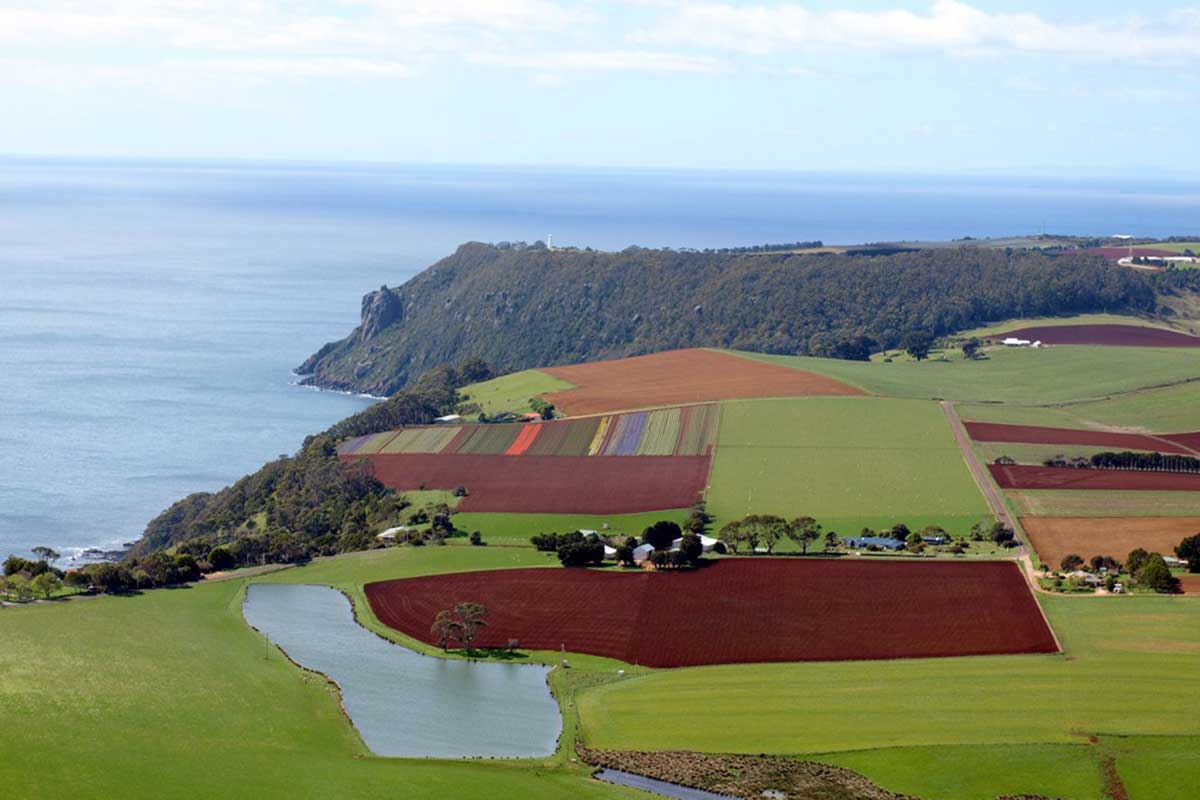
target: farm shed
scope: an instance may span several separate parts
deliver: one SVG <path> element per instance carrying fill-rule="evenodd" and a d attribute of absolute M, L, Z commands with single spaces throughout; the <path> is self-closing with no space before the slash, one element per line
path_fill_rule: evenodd
<path fill-rule="evenodd" d="M 711 552 L 718 542 L 717 539 L 701 534 L 699 538 L 702 544 L 703 552 Z M 683 537 L 678 537 L 672 541 L 671 550 L 676 552 L 681 546 Z"/>
<path fill-rule="evenodd" d="M 636 564 L 648 560 L 655 550 L 653 546 L 649 544 L 642 544 L 635 548 L 633 552 L 633 558 Z"/>
<path fill-rule="evenodd" d="M 442 416 L 435 419 L 435 422 L 443 424 L 455 423 L 461 421 L 462 419 L 461 415 L 455 414 L 447 414 L 449 415 Z"/>
<path fill-rule="evenodd" d="M 384 542 L 393 541 L 400 535 L 410 532 L 415 529 L 409 526 L 399 526 L 385 530 L 375 536 L 376 540 Z"/>
<path fill-rule="evenodd" d="M 611 560 L 616 559 L 617 555 L 617 549 L 608 545 L 604 545 L 604 560 Z"/>

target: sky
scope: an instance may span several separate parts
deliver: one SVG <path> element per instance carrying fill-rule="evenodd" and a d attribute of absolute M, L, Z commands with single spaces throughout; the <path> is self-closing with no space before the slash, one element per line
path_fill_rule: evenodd
<path fill-rule="evenodd" d="M 0 0 L 0 154 L 27 155 L 746 169 L 904 173 L 1200 174 L 1196 143 L 1200 124 L 1200 7 L 1170 2 L 986 0 L 778 2 L 459 0 Z"/>

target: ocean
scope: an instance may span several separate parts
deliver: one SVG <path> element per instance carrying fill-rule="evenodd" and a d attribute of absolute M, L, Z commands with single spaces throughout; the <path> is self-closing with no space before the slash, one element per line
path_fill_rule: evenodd
<path fill-rule="evenodd" d="M 865 176 L 470 167 L 0 159 L 0 557 L 45 544 L 73 556 L 90 547 L 106 549 L 137 538 L 148 520 L 189 492 L 216 490 L 279 454 L 295 452 L 303 438 L 371 403 L 369 399 L 296 387 L 291 370 L 326 341 L 342 337 L 357 323 L 360 297 L 380 284 L 397 285 L 465 241 L 534 241 L 552 235 L 555 244 L 617 249 L 632 245 L 698 248 L 812 240 L 839 243 L 1051 233 L 1168 235 L 1200 233 L 1200 185 L 1166 181 L 1059 181 L 1016 178 Z"/>

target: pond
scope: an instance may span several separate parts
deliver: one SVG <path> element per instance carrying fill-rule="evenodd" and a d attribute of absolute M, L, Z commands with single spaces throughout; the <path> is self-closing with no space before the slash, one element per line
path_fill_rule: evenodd
<path fill-rule="evenodd" d="M 553 754 L 561 728 L 561 715 L 547 685 L 547 666 L 450 660 L 423 655 L 380 638 L 356 623 L 349 600 L 340 591 L 320 585 L 253 584 L 249 587 L 243 610 L 246 621 L 306 668 L 322 672 L 340 685 L 345 709 L 370 750 L 380 756 L 453 758 L 472 757 L 537 757 Z"/>

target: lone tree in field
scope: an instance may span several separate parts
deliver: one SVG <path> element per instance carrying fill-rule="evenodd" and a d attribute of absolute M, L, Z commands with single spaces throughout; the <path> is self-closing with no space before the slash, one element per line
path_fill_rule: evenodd
<path fill-rule="evenodd" d="M 787 526 L 786 535 L 793 542 L 801 546 L 803 554 L 807 554 L 807 548 L 811 542 L 815 541 L 821 536 L 822 527 L 813 517 L 804 516 L 793 520 Z"/>
<path fill-rule="evenodd" d="M 1200 534 L 1194 534 L 1194 535 L 1184 538 L 1175 549 L 1176 556 L 1181 559 L 1187 561 L 1188 565 L 1188 571 L 1193 574 L 1200 573 Z"/>
<path fill-rule="evenodd" d="M 978 357 L 982 344 L 981 340 L 975 336 L 963 342 L 961 349 L 965 358 L 973 360 Z"/>
<path fill-rule="evenodd" d="M 927 358 L 933 345 L 934 340 L 931 334 L 922 330 L 913 330 L 904 335 L 900 342 L 900 346 L 914 359 L 918 361 Z"/>
<path fill-rule="evenodd" d="M 430 631 L 444 651 L 449 649 L 450 641 L 457 639 L 466 650 L 470 650 L 479 628 L 487 626 L 486 609 L 482 604 L 474 602 L 462 602 L 455 605 L 453 609 L 443 610 L 438 613 Z"/>

